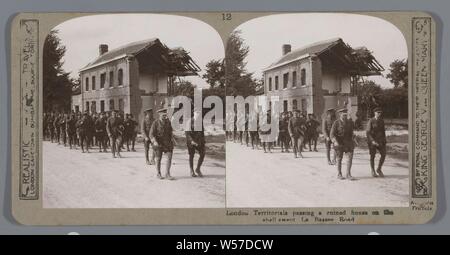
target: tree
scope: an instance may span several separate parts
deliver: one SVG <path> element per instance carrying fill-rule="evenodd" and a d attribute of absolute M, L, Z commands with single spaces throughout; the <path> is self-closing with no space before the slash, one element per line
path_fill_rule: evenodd
<path fill-rule="evenodd" d="M 359 103 L 360 109 L 359 108 L 360 114 L 358 115 L 364 116 L 364 115 L 368 118 L 372 117 L 372 112 L 375 107 L 380 107 L 381 103 L 382 90 L 380 86 L 373 81 L 367 80 L 358 84 L 357 94 Z"/>
<path fill-rule="evenodd" d="M 211 88 L 222 87 L 226 86 L 225 85 L 225 72 L 224 67 L 223 60 L 210 60 L 206 65 L 206 73 L 201 77 L 209 84 Z"/>
<path fill-rule="evenodd" d="M 63 63 L 62 59 L 67 49 L 61 43 L 56 30 L 52 30 L 46 38 L 44 43 L 43 56 L 43 92 L 44 102 L 43 100 L 44 111 L 69 111 L 70 109 L 73 82 L 69 77 L 69 73 L 65 72 L 62 68 Z"/>
<path fill-rule="evenodd" d="M 173 95 L 176 96 L 182 95 L 185 96 L 189 97 L 193 97 L 194 93 L 194 89 L 197 87 L 194 85 L 189 81 L 185 80 L 180 80 L 182 81 L 175 82 L 173 88 Z"/>
<path fill-rule="evenodd" d="M 249 52 L 249 47 L 245 43 L 241 35 L 241 30 L 234 30 L 227 42 L 224 62 L 225 66 L 225 78 L 227 95 L 234 95 L 232 96 L 240 95 L 245 97 L 254 94 L 256 90 L 256 81 L 252 77 L 252 73 L 248 73 L 246 69 L 246 64 L 245 60 Z"/>
<path fill-rule="evenodd" d="M 390 65 L 389 72 L 386 76 L 394 86 L 396 88 L 400 87 L 407 88 L 408 88 L 408 61 L 406 60 L 394 60 Z"/>

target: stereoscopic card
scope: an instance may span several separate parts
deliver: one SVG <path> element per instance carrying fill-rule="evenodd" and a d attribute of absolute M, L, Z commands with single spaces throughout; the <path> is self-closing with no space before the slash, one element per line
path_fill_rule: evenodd
<path fill-rule="evenodd" d="M 11 22 L 11 112 L 12 212 L 17 222 L 28 225 L 154 225 L 335 224 L 423 224 L 432 219 L 436 210 L 436 23 L 426 12 L 176 12 L 172 13 L 20 13 Z"/>

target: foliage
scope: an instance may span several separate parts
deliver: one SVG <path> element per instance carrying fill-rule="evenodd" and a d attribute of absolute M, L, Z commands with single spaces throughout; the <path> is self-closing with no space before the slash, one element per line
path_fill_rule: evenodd
<path fill-rule="evenodd" d="M 46 38 L 44 43 L 43 56 L 43 83 L 44 111 L 69 111 L 70 109 L 73 82 L 73 80 L 69 78 L 69 73 L 65 72 L 62 68 L 63 63 L 62 59 L 66 51 L 65 46 L 61 44 L 57 30 L 52 30 Z"/>
<path fill-rule="evenodd" d="M 402 87 L 404 88 L 408 88 L 408 61 L 406 60 L 394 60 L 390 65 L 389 72 L 386 76 L 394 86 L 396 88 Z"/>

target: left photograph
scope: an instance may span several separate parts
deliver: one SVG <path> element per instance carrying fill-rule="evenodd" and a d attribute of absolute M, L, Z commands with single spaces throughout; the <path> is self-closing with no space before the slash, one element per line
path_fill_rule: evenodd
<path fill-rule="evenodd" d="M 224 46 L 218 33 L 207 24 L 199 20 L 181 16 L 157 14 L 109 14 L 85 16 L 65 21 L 52 29 L 46 38 L 43 50 L 43 118 L 42 123 L 43 177 L 43 208 L 225 208 L 225 133 L 223 129 L 223 119 L 220 114 L 198 128 L 186 128 L 198 118 L 206 115 L 209 108 L 200 107 L 194 103 L 196 97 L 213 96 L 221 101 L 225 98 L 224 85 L 212 79 L 224 55 Z M 174 125 L 174 112 L 181 111 L 180 106 L 174 98 L 181 98 L 192 105 L 187 106 L 189 119 L 181 118 L 182 125 Z M 220 105 L 208 104 L 212 107 Z"/>

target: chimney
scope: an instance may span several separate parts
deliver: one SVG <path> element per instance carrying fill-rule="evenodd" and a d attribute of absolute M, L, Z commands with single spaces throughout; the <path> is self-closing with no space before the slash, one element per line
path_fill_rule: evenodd
<path fill-rule="evenodd" d="M 100 56 L 107 52 L 108 52 L 108 45 L 106 44 L 100 44 L 99 47 L 99 54 Z"/>
<path fill-rule="evenodd" d="M 290 51 L 291 53 L 291 45 L 289 44 L 283 44 L 282 47 L 282 54 L 283 56 L 289 53 Z"/>

